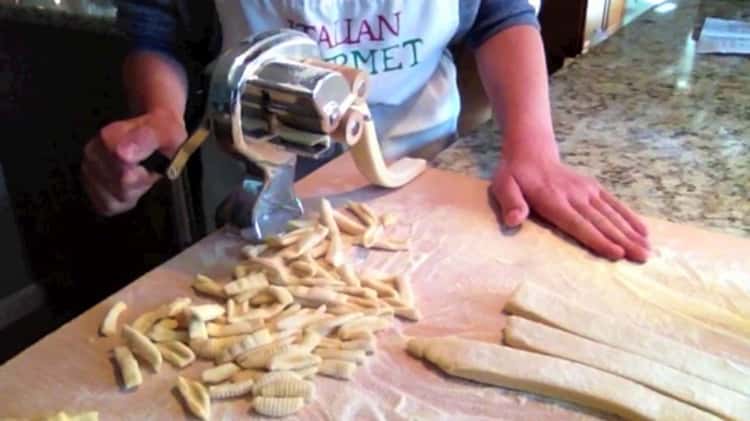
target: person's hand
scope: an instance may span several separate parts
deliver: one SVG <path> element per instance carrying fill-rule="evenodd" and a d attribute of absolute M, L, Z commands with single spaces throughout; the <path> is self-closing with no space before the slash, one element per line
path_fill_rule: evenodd
<path fill-rule="evenodd" d="M 96 212 L 106 216 L 112 216 L 132 209 L 140 199 L 161 176 L 149 172 L 139 163 L 158 150 L 167 156 L 173 156 L 186 137 L 186 132 L 182 118 L 166 111 L 155 111 L 131 119 L 114 122 L 101 129 L 98 135 L 89 141 L 85 147 L 81 171 L 83 184 Z"/>
<path fill-rule="evenodd" d="M 525 155 L 519 154 L 501 162 L 494 176 L 492 190 L 501 207 L 503 223 L 512 227 L 521 224 L 528 216 L 530 208 L 542 217 L 576 239 L 599 255 L 615 260 L 625 257 L 633 261 L 644 262 L 648 257 L 650 247 L 647 237 L 647 228 L 640 218 L 601 186 L 595 179 L 581 175 L 561 162 L 556 156 L 530 153 Z"/>

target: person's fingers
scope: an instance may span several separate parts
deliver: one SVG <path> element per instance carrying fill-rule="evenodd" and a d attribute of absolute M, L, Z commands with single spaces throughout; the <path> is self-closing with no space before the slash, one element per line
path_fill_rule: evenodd
<path fill-rule="evenodd" d="M 84 150 L 84 158 L 83 162 L 88 164 L 88 170 L 92 178 L 96 178 L 100 184 L 103 184 L 108 190 L 113 191 L 118 188 L 119 181 L 126 169 L 124 165 L 107 151 L 100 138 L 96 138 L 85 145 Z"/>
<path fill-rule="evenodd" d="M 602 256 L 613 260 L 617 260 L 623 258 L 625 254 L 625 250 L 620 246 L 611 241 L 604 235 L 590 222 L 579 213 L 573 207 L 564 196 L 559 195 L 554 197 L 550 196 L 542 198 L 539 202 L 535 204 L 535 210 L 544 218 L 591 249 L 596 253 Z"/>
<path fill-rule="evenodd" d="M 503 222 L 510 227 L 514 227 L 519 225 L 528 217 L 529 209 L 520 188 L 514 178 L 509 174 L 504 174 L 500 173 L 493 184 L 493 192 L 500 205 L 501 209 Z"/>
<path fill-rule="evenodd" d="M 148 126 L 138 126 L 125 133 L 116 147 L 115 152 L 119 159 L 129 164 L 136 165 L 147 158 L 159 148 L 160 144 L 155 130 Z"/>
<path fill-rule="evenodd" d="M 590 199 L 590 203 L 594 208 L 608 219 L 623 233 L 632 241 L 647 249 L 650 249 L 650 245 L 647 238 L 638 232 L 625 220 L 621 214 L 616 211 L 607 203 L 603 201 L 600 197 L 595 196 Z"/>
<path fill-rule="evenodd" d="M 108 191 L 99 181 L 96 174 L 92 172 L 91 164 L 88 162 L 84 162 L 81 167 L 84 188 L 89 197 L 95 211 L 99 214 L 105 216 L 111 216 L 123 212 L 128 209 L 126 204 L 118 200 L 112 195 Z"/>
<path fill-rule="evenodd" d="M 159 176 L 148 172 L 145 168 L 135 165 L 124 164 L 119 160 L 111 156 L 102 143 L 100 139 L 95 139 L 85 146 L 84 161 L 87 165 L 87 170 L 91 178 L 96 180 L 99 185 L 119 201 L 129 203 L 136 201 L 158 180 Z"/>
<path fill-rule="evenodd" d="M 646 238 L 648 235 L 648 228 L 639 216 L 606 190 L 600 190 L 600 198 L 609 205 L 623 217 L 633 229 Z"/>
<path fill-rule="evenodd" d="M 589 203 L 583 202 L 579 203 L 575 201 L 571 203 L 574 209 L 582 216 L 586 219 L 602 234 L 610 240 L 624 249 L 626 257 L 635 261 L 642 262 L 646 260 L 648 256 L 648 252 L 646 248 L 631 239 L 622 231 L 606 216 Z"/>

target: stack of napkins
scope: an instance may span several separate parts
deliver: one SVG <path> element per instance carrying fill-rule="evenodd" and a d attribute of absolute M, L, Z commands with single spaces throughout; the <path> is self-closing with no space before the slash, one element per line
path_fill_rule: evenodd
<path fill-rule="evenodd" d="M 750 54 L 750 23 L 741 21 L 720 19 L 716 18 L 706 18 L 697 43 L 696 52 L 701 53 L 740 54 Z"/>

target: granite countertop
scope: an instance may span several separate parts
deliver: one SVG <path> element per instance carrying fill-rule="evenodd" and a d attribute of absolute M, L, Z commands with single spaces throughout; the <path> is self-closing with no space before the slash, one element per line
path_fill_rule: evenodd
<path fill-rule="evenodd" d="M 573 61 L 550 79 L 554 122 L 562 156 L 566 162 L 595 177 L 634 208 L 646 215 L 744 236 L 750 235 L 750 57 L 702 55 L 695 54 L 694 29 L 700 26 L 706 16 L 750 20 L 750 10 L 737 0 L 676 0 L 678 7 L 669 13 L 648 12 L 585 55 Z M 490 123 L 463 138 L 436 158 L 435 166 L 487 179 L 491 177 L 499 155 L 499 131 Z"/>
<path fill-rule="evenodd" d="M 0 0 L 0 21 L 9 20 L 15 22 L 24 22 L 52 27 L 83 31 L 87 31 L 105 34 L 117 34 L 115 27 L 116 7 L 112 0 Z"/>

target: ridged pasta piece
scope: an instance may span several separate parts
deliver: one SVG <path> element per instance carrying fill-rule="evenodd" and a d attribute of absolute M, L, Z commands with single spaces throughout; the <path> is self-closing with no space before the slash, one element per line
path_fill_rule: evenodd
<path fill-rule="evenodd" d="M 290 349 L 293 338 L 285 338 L 256 348 L 239 356 L 236 358 L 237 362 L 241 367 L 250 369 L 266 368 L 272 358 L 276 355 L 282 354 Z"/>
<path fill-rule="evenodd" d="M 271 417 L 283 417 L 291 415 L 302 409 L 305 405 L 304 399 L 299 397 L 291 398 L 278 398 L 257 396 L 253 399 L 252 404 L 254 410 L 259 414 Z"/>
<path fill-rule="evenodd" d="M 302 397 L 306 402 L 310 402 L 313 398 L 315 391 L 314 384 L 308 381 L 295 379 L 287 379 L 281 381 L 273 382 L 256 389 L 255 396 L 274 397 L 281 397 L 285 398 L 290 397 Z"/>
<path fill-rule="evenodd" d="M 211 411 L 210 397 L 205 387 L 199 382 L 187 379 L 181 376 L 178 376 L 177 381 L 177 388 L 187 407 L 192 414 L 204 420 L 209 420 Z"/>
<path fill-rule="evenodd" d="M 209 385 L 208 390 L 209 396 L 213 399 L 230 399 L 250 394 L 254 383 L 253 379 L 247 379 L 240 382 L 224 383 L 216 385 Z"/>
<path fill-rule="evenodd" d="M 301 377 L 293 371 L 277 371 L 264 374 L 263 376 L 256 380 L 252 390 L 254 395 L 257 395 L 262 387 L 277 382 L 292 380 L 301 380 Z"/>
<path fill-rule="evenodd" d="M 244 337 L 241 341 L 230 346 L 225 349 L 216 360 L 219 363 L 223 363 L 231 361 L 241 354 L 265 344 L 270 343 L 273 339 L 268 329 L 264 328 Z"/>

